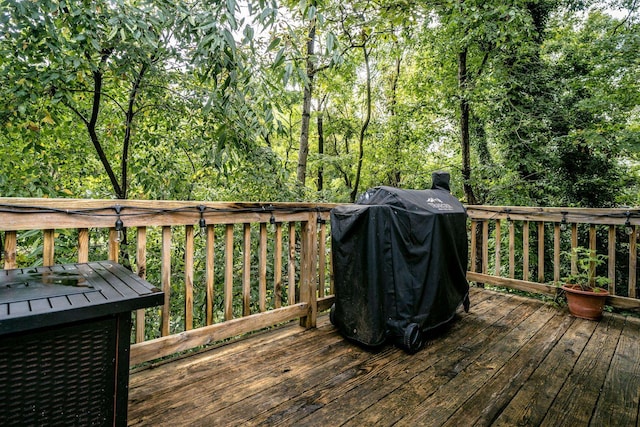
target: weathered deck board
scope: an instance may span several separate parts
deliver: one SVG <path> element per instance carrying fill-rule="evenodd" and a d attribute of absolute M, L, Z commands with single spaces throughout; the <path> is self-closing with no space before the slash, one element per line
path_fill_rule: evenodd
<path fill-rule="evenodd" d="M 324 316 L 315 330 L 306 331 L 294 324 L 188 357 L 133 373 L 130 382 L 129 424 L 137 426 L 284 425 L 352 426 L 373 425 L 389 426 L 442 425 L 637 425 L 640 405 L 640 320 L 607 314 L 600 323 L 575 319 L 562 311 L 534 300 L 473 288 L 471 313 L 460 313 L 455 322 L 433 336 L 426 347 L 413 356 L 389 345 L 375 351 L 366 350 L 343 339 Z"/>

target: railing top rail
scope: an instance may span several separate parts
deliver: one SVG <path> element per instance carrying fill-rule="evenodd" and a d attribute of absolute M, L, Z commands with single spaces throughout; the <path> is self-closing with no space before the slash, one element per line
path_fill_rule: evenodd
<path fill-rule="evenodd" d="M 119 216 L 125 226 L 159 226 L 196 224 L 202 216 L 208 224 L 238 223 L 274 221 L 280 222 L 307 220 L 309 212 L 317 212 L 322 219 L 328 218 L 330 209 L 339 205 L 334 203 L 260 202 L 217 202 L 195 201 L 141 200 L 95 199 L 6 198 L 0 198 L 1 230 L 7 231 L 62 228 L 112 227 Z M 606 225 L 640 225 L 640 208 L 586 208 L 466 205 L 468 215 L 475 220 L 495 220 L 499 219 L 536 222 L 583 223 Z"/>
<path fill-rule="evenodd" d="M 5 231 L 65 228 L 113 227 L 119 217 L 125 226 L 152 226 L 185 225 L 198 223 L 200 218 L 204 218 L 207 224 L 236 223 L 274 221 L 278 222 L 307 220 L 309 213 L 317 213 L 321 218 L 326 219 L 331 208 L 337 205 L 326 203 L 264 202 L 215 202 L 193 201 L 135 200 L 59 199 L 34 198 L 0 198 L 0 214 L 2 218 L 0 229 Z"/>
<path fill-rule="evenodd" d="M 474 220 L 495 220 L 500 219 L 539 222 L 576 223 L 583 223 L 607 225 L 640 225 L 640 208 L 582 208 L 560 207 L 538 207 L 504 206 L 466 205 L 467 213 Z"/>

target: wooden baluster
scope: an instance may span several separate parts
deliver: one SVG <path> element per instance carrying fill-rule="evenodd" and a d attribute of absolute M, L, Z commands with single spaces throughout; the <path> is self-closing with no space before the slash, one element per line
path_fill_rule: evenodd
<path fill-rule="evenodd" d="M 508 223 L 509 241 L 509 277 L 514 280 L 515 277 L 515 225 L 513 221 L 509 219 Z"/>
<path fill-rule="evenodd" d="M 524 221 L 523 224 L 523 280 L 528 282 L 529 278 L 529 221 Z"/>
<path fill-rule="evenodd" d="M 476 245 L 477 237 L 476 238 L 477 232 L 477 221 L 471 220 L 471 229 L 470 233 L 471 237 L 470 242 L 470 252 L 471 264 L 470 271 L 475 273 L 477 269 L 477 260 L 476 262 L 477 254 L 477 249 Z"/>
<path fill-rule="evenodd" d="M 234 253 L 234 241 L 233 237 L 234 229 L 233 224 L 227 224 L 225 231 L 225 272 L 224 295 L 224 316 L 225 320 L 231 320 L 233 317 L 233 275 Z"/>
<path fill-rule="evenodd" d="M 590 224 L 589 231 L 589 249 L 591 253 L 595 256 L 597 251 L 596 240 L 596 228 L 594 224 Z M 595 260 L 591 260 L 589 264 L 589 274 L 591 279 L 588 285 L 595 286 L 596 264 Z"/>
<path fill-rule="evenodd" d="M 489 221 L 483 221 L 482 226 L 482 249 L 481 270 L 482 274 L 488 274 L 488 268 L 489 250 L 488 246 L 489 236 Z"/>
<path fill-rule="evenodd" d="M 114 227 L 109 229 L 108 252 L 108 259 L 111 261 L 118 262 L 119 258 L 119 234 Z"/>
<path fill-rule="evenodd" d="M 162 231 L 161 269 L 161 283 L 164 294 L 164 303 L 162 308 L 161 325 L 161 336 L 166 336 L 170 334 L 170 304 L 171 282 L 171 248 L 172 232 L 170 226 L 163 226 Z"/>
<path fill-rule="evenodd" d="M 629 298 L 636 298 L 637 296 L 636 287 L 637 279 L 636 275 L 637 273 L 636 269 L 637 265 L 637 226 L 632 224 L 631 229 L 631 233 L 629 237 L 629 270 L 628 293 Z"/>
<path fill-rule="evenodd" d="M 243 226 L 243 275 L 242 284 L 243 306 L 243 316 L 247 316 L 251 314 L 250 309 L 251 281 L 251 232 L 249 223 L 245 223 Z"/>
<path fill-rule="evenodd" d="M 267 280 L 267 223 L 260 223 L 259 244 L 259 308 L 260 312 L 266 311 L 266 302 Z"/>
<path fill-rule="evenodd" d="M 137 275 L 143 279 L 146 279 L 146 227 L 137 227 L 136 252 Z M 138 309 L 136 312 L 136 343 L 145 341 L 145 309 Z"/>
<path fill-rule="evenodd" d="M 300 286 L 300 301 L 309 303 L 309 315 L 300 319 L 300 325 L 309 328 L 316 327 L 317 307 L 317 288 L 315 279 L 317 270 L 317 222 L 314 213 L 309 213 L 309 220 L 302 224 L 301 247 L 302 248 L 300 273 L 301 277 Z"/>
<path fill-rule="evenodd" d="M 193 327 L 193 291 L 194 269 L 194 225 L 185 225 L 185 269 L 184 273 L 185 275 L 185 305 L 184 330 L 191 330 Z"/>
<path fill-rule="evenodd" d="M 213 324 L 214 287 L 215 273 L 215 225 L 207 225 L 206 252 L 206 324 L 209 325 Z"/>
<path fill-rule="evenodd" d="M 538 275 L 537 280 L 540 284 L 545 282 L 545 268 L 544 264 L 545 256 L 545 249 L 544 226 L 544 222 L 537 222 L 538 247 Z"/>
<path fill-rule="evenodd" d="M 561 253 L 561 225 L 558 223 L 554 223 L 554 282 L 557 283 L 560 281 L 560 275 Z"/>
<path fill-rule="evenodd" d="M 501 275 L 501 220 L 497 219 L 495 222 L 495 264 L 494 275 L 500 277 Z"/>
<path fill-rule="evenodd" d="M 318 255 L 318 293 L 319 297 L 325 297 L 326 264 L 326 225 L 324 222 L 320 222 L 319 228 Z"/>
<path fill-rule="evenodd" d="M 573 249 L 578 246 L 578 241 L 577 224 L 572 222 L 571 229 L 571 275 L 577 274 L 577 262 L 576 255 Z"/>
<path fill-rule="evenodd" d="M 608 231 L 608 278 L 610 283 L 608 289 L 611 296 L 616 294 L 615 284 L 616 276 L 615 272 L 616 252 L 616 229 L 615 225 L 610 225 Z"/>
<path fill-rule="evenodd" d="M 78 231 L 78 263 L 87 263 L 89 258 L 89 232 L 87 228 L 79 228 Z"/>
<path fill-rule="evenodd" d="M 292 305 L 296 303 L 296 267 L 295 263 L 296 251 L 296 226 L 295 222 L 289 222 L 289 240 L 288 269 L 288 304 Z"/>
<path fill-rule="evenodd" d="M 43 266 L 52 266 L 54 263 L 55 236 L 55 229 L 47 229 L 43 231 Z"/>
<path fill-rule="evenodd" d="M 333 259 L 332 252 L 333 254 L 333 249 L 332 245 L 330 245 L 329 252 L 328 257 L 329 255 L 329 270 L 330 278 L 329 276 L 330 295 L 335 295 L 334 282 L 334 270 Z"/>
<path fill-rule="evenodd" d="M 4 269 L 13 269 L 17 268 L 16 258 L 17 252 L 17 231 L 6 231 L 4 237 Z"/>
<path fill-rule="evenodd" d="M 275 243 L 274 266 L 274 286 L 275 304 L 275 308 L 280 308 L 282 305 L 282 252 L 283 248 L 282 235 L 282 223 L 275 223 Z"/>

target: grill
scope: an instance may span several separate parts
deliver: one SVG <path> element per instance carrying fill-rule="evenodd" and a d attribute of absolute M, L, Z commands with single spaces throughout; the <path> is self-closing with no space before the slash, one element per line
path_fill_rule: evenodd
<path fill-rule="evenodd" d="M 114 262 L 83 263 L 33 269 L 0 270 L 0 418 L 3 426 L 33 426 L 66 425 L 89 426 L 126 425 L 131 310 L 162 304 L 164 294 Z"/>
<path fill-rule="evenodd" d="M 388 187 L 378 187 L 368 190 L 356 204 L 339 206 L 331 210 L 333 261 L 335 280 L 335 303 L 330 312 L 331 320 L 345 337 L 368 346 L 379 346 L 390 339 L 410 353 L 416 352 L 423 346 L 425 333 L 452 320 L 459 306 L 469 307 L 468 293 L 469 287 L 466 277 L 468 254 L 465 207 L 449 193 L 449 174 L 440 172 L 433 175 L 433 187 L 429 190 L 405 190 Z"/>

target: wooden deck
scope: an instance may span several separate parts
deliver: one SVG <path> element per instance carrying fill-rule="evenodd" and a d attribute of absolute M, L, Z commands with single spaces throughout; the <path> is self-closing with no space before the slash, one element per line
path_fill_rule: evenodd
<path fill-rule="evenodd" d="M 245 425 L 350 426 L 417 426 L 521 425 L 572 426 L 638 426 L 640 401 L 640 319 L 608 314 L 598 323 L 572 318 L 566 312 L 535 300 L 472 288 L 470 313 L 461 312 L 450 327 L 431 339 L 426 347 L 413 356 L 389 345 L 375 352 L 367 351 L 343 339 L 328 321 L 327 316 L 321 316 L 318 329 L 307 330 L 291 325 L 175 361 L 133 373 L 130 380 L 129 424 L 135 426 L 222 426 Z"/>

